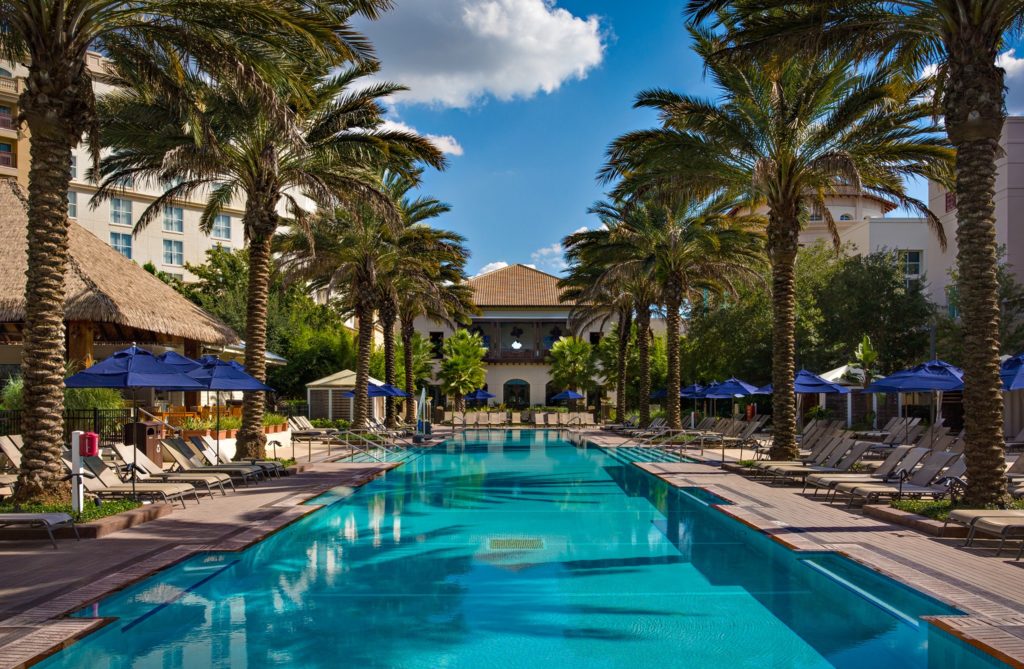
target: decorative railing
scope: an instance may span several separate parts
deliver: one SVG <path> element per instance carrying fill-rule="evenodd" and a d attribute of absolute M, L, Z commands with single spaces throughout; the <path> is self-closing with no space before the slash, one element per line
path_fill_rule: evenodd
<path fill-rule="evenodd" d="M 120 441 L 123 439 L 123 429 L 124 425 L 132 422 L 134 418 L 134 411 L 128 407 L 123 409 L 95 409 L 73 410 L 66 411 L 64 417 L 65 428 L 64 441 L 68 441 L 72 431 L 96 432 L 99 436 L 102 442 Z M 21 434 L 23 430 L 23 410 L 2 410 L 0 414 L 0 434 Z"/>
<path fill-rule="evenodd" d="M 17 82 L 15 79 L 7 77 L 0 77 L 0 92 L 18 93 L 18 88 Z"/>

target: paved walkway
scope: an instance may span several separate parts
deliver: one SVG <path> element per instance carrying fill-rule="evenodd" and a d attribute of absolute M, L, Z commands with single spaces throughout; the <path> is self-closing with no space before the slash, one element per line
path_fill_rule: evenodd
<path fill-rule="evenodd" d="M 59 540 L 60 550 L 53 550 L 45 539 L 30 541 L 0 541 L 0 668 L 19 667 L 57 645 L 63 645 L 91 630 L 97 621 L 58 618 L 63 614 L 201 550 L 239 550 L 319 507 L 302 502 L 324 491 L 341 486 L 358 487 L 396 464 L 314 462 L 305 472 L 242 488 L 226 497 L 204 498 L 201 504 L 190 503 L 185 510 L 179 508 L 163 518 L 95 540 Z"/>

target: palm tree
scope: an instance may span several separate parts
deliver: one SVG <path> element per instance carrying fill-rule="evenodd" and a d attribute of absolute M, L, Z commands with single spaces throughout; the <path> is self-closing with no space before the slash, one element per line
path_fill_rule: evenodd
<path fill-rule="evenodd" d="M 566 237 L 562 242 L 569 268 L 566 277 L 560 280 L 561 300 L 571 304 L 569 319 L 570 329 L 575 332 L 582 332 L 596 325 L 603 331 L 610 322 L 615 322 L 616 346 L 615 375 L 616 395 L 616 419 L 622 421 L 626 411 L 627 358 L 633 319 L 634 298 L 623 289 L 623 282 L 600 280 L 607 276 L 603 268 L 586 262 L 584 255 L 585 244 L 575 236 L 578 232 Z M 607 377 L 610 370 L 604 370 Z"/>
<path fill-rule="evenodd" d="M 485 350 L 482 337 L 478 334 L 461 328 L 444 341 L 444 355 L 438 375 L 442 391 L 453 397 L 453 407 L 455 411 L 463 411 L 465 406 L 465 395 L 482 386 L 486 378 L 486 370 L 483 363 Z"/>
<path fill-rule="evenodd" d="M 763 237 L 756 230 L 760 216 L 732 216 L 733 203 L 720 198 L 704 201 L 694 201 L 677 204 L 675 208 L 639 201 L 607 209 L 607 204 L 599 208 L 605 215 L 622 221 L 612 243 L 604 247 L 604 262 L 618 267 L 630 274 L 650 276 L 660 288 L 661 303 L 665 306 L 668 369 L 667 376 L 667 421 L 672 429 L 681 429 L 679 389 L 681 385 L 679 349 L 681 332 L 681 314 L 684 304 L 691 301 L 695 292 L 718 294 L 732 290 L 734 279 L 755 276 L 757 267 L 762 261 Z M 629 211 L 624 216 L 623 206 Z"/>
<path fill-rule="evenodd" d="M 369 45 L 345 22 L 353 9 L 373 18 L 388 0 L 360 0 L 332 3 L 297 0 L 210 0 L 200 3 L 176 0 L 50 0 L 4 0 L 0 5 L 0 59 L 27 63 L 28 78 L 19 102 L 20 121 L 26 124 L 32 137 L 28 211 L 28 277 L 25 292 L 23 373 L 26 405 L 23 427 L 25 457 L 16 495 L 20 501 L 45 500 L 64 496 L 61 469 L 64 354 L 64 274 L 68 260 L 67 197 L 71 151 L 86 135 L 95 157 L 99 158 L 93 80 L 98 75 L 87 66 L 88 51 L 101 52 L 108 60 L 102 78 L 117 86 L 143 81 L 170 97 L 177 97 L 181 81 L 157 64 L 170 59 L 188 64 L 177 73 L 189 72 L 212 81 L 236 81 L 268 92 L 288 83 L 293 64 L 313 56 L 328 63 L 369 53 Z"/>
<path fill-rule="evenodd" d="M 425 139 L 408 133 L 380 129 L 384 112 L 379 99 L 404 89 L 392 83 L 365 84 L 363 78 L 378 72 L 375 64 L 360 64 L 323 76 L 305 75 L 306 89 L 290 100 L 291 113 L 278 120 L 253 93 L 199 84 L 193 91 L 197 107 L 202 109 L 208 131 L 199 137 L 188 131 L 193 109 L 182 109 L 180 103 L 147 95 L 147 91 L 129 90 L 103 103 L 103 139 L 116 152 L 102 162 L 105 179 L 96 197 L 112 196 L 125 178 L 143 179 L 167 185 L 164 193 L 145 209 L 136 225 L 136 232 L 162 213 L 163 208 L 197 192 L 209 194 L 200 227 L 209 234 L 221 209 L 240 195 L 245 195 L 244 232 L 249 245 L 249 281 L 247 303 L 245 364 L 250 374 L 265 380 L 266 327 L 272 239 L 281 221 L 277 205 L 284 202 L 300 230 L 307 215 L 296 198 L 301 194 L 328 208 L 352 198 L 362 198 L 392 217 L 396 208 L 375 172 L 383 165 L 391 165 L 399 176 L 408 171 L 415 179 L 414 162 L 421 160 L 441 169 L 445 163 L 439 151 Z M 265 403 L 263 393 L 246 393 L 238 450 L 240 458 L 261 457 L 265 440 L 261 424 Z"/>
<path fill-rule="evenodd" d="M 936 96 L 943 115 L 945 131 L 956 150 L 955 181 L 958 256 L 964 330 L 964 406 L 969 487 L 965 499 L 976 506 L 1002 502 L 1007 495 L 1005 478 L 1002 473 L 1005 461 L 999 355 L 1000 307 L 998 292 L 994 194 L 999 141 L 1005 118 L 1005 72 L 994 62 L 1009 33 L 1018 33 L 1024 23 L 1024 0 L 833 0 L 824 3 L 811 0 L 690 0 L 689 11 L 696 22 L 730 6 L 736 12 L 728 17 L 732 46 L 790 54 L 810 47 L 876 61 L 883 69 L 898 68 L 914 77 L 926 68 L 937 66 Z"/>
<path fill-rule="evenodd" d="M 550 376 L 555 385 L 563 389 L 580 391 L 584 394 L 594 386 L 594 380 L 597 375 L 598 371 L 594 358 L 592 345 L 587 341 L 574 336 L 560 338 L 552 347 L 549 352 Z"/>
<path fill-rule="evenodd" d="M 659 110 L 662 127 L 625 134 L 613 142 L 603 177 L 620 180 L 616 191 L 644 193 L 659 189 L 675 189 L 705 197 L 718 192 L 742 202 L 747 211 L 767 210 L 767 249 L 772 268 L 773 326 L 773 383 L 776 388 L 792 387 L 795 370 L 795 314 L 794 269 L 800 229 L 812 208 L 821 213 L 838 243 L 834 222 L 824 204 L 825 195 L 838 192 L 869 193 L 921 211 L 944 240 L 938 220 L 923 203 L 906 194 L 904 177 L 912 175 L 945 179 L 951 152 L 929 119 L 929 105 L 919 97 L 928 90 L 926 82 L 897 83 L 885 68 L 865 73 L 854 71 L 843 58 L 736 60 L 711 57 L 722 48 L 721 40 L 694 28 L 695 50 L 703 57 L 723 99 L 712 102 L 663 90 L 642 91 L 635 105 Z M 773 459 L 796 457 L 796 406 L 792 393 L 773 394 Z"/>
<path fill-rule="evenodd" d="M 415 181 L 399 173 L 388 173 L 384 178 L 385 191 L 400 213 L 401 226 L 393 243 L 399 256 L 391 265 L 390 271 L 381 275 L 378 285 L 379 296 L 378 313 L 384 335 L 385 383 L 395 385 L 395 331 L 404 305 L 407 316 L 411 308 L 410 299 L 423 299 L 431 302 L 435 296 L 440 296 L 443 310 L 445 298 L 451 294 L 441 284 L 446 281 L 464 281 L 464 266 L 468 256 L 463 237 L 455 233 L 430 227 L 426 222 L 450 211 L 450 206 L 434 198 L 426 196 L 412 197 L 409 192 L 417 185 Z M 406 356 L 406 392 L 411 392 L 411 371 L 408 358 L 411 353 L 412 320 L 407 318 L 403 323 L 403 350 Z M 397 425 L 397 415 L 393 397 L 387 397 L 386 401 L 386 425 L 392 428 Z M 413 402 L 406 402 L 408 419 Z"/>

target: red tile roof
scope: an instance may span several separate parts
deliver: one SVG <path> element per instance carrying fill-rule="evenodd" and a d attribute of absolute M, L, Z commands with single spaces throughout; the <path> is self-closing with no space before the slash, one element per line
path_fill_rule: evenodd
<path fill-rule="evenodd" d="M 467 283 L 474 291 L 474 300 L 479 307 L 517 307 L 566 306 L 559 299 L 558 277 L 521 264 L 513 264 L 469 279 Z"/>

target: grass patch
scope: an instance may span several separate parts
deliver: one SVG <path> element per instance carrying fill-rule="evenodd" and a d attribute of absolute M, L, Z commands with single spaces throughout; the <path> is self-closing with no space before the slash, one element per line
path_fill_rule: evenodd
<path fill-rule="evenodd" d="M 894 500 L 889 503 L 892 508 L 924 516 L 931 519 L 943 522 L 947 520 L 950 512 L 955 509 L 969 509 L 978 507 L 960 503 L 955 504 L 948 500 Z M 1006 508 L 1024 510 L 1024 500 L 1016 500 L 1009 503 Z M 984 507 L 993 509 L 996 507 Z"/>
<path fill-rule="evenodd" d="M 71 504 L 30 504 L 22 505 L 16 509 L 14 505 L 8 503 L 0 504 L 0 513 L 67 513 L 73 516 L 76 522 L 88 522 L 140 507 L 142 502 L 130 500 L 105 500 L 99 505 L 88 501 L 84 506 L 82 513 L 77 514 L 72 513 Z"/>

